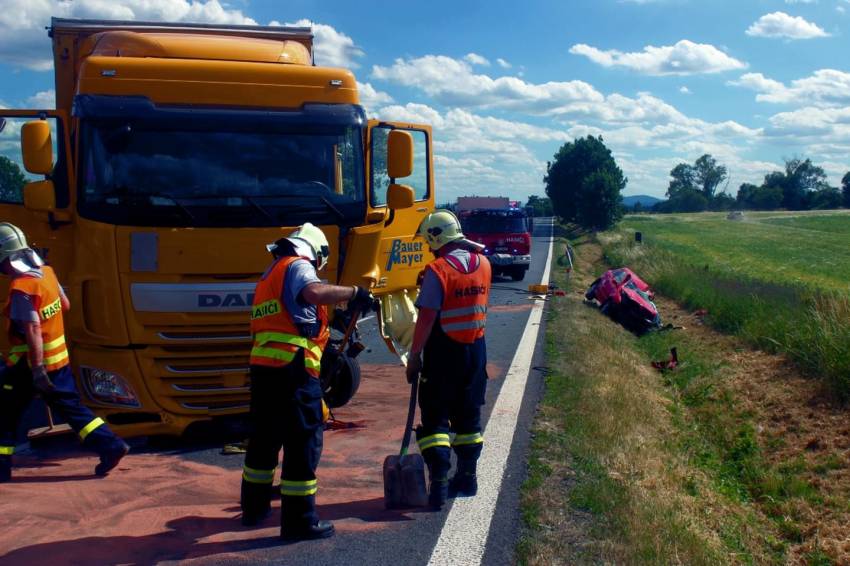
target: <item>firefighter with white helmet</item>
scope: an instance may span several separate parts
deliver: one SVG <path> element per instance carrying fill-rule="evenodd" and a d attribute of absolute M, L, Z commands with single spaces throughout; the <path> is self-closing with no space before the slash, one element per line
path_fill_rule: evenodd
<path fill-rule="evenodd" d="M 243 468 L 241 493 L 242 521 L 244 525 L 255 525 L 269 514 L 272 494 L 271 490 L 281 446 L 284 452 L 280 486 L 281 500 L 281 539 L 292 540 L 325 538 L 333 535 L 334 527 L 330 522 L 319 520 L 315 510 L 315 495 L 319 486 L 315 474 L 321 454 L 324 424 L 322 389 L 319 379 L 322 354 L 329 338 L 327 305 L 347 302 L 351 310 L 364 310 L 373 306 L 374 298 L 363 287 L 323 284 L 316 273 L 325 267 L 329 258 L 329 244 L 322 230 L 308 222 L 287 236 L 267 246 L 274 259 L 256 286 L 251 313 L 251 329 L 253 344 L 250 360 L 252 429 Z"/>
<path fill-rule="evenodd" d="M 71 308 L 52 268 L 44 264 L 40 257 L 29 247 L 22 231 L 10 223 L 0 221 L 0 273 L 11 278 L 9 297 L 3 312 L 8 319 L 7 328 L 10 349 L 5 355 L 5 362 L 0 370 L 0 482 L 11 480 L 11 463 L 17 427 L 23 413 L 38 392 L 51 410 L 63 417 L 78 435 L 85 446 L 100 455 L 100 461 L 95 468 L 95 475 L 104 476 L 128 453 L 129 447 L 109 429 L 105 422 L 82 404 L 71 369 L 63 322 L 63 312 Z"/>
<path fill-rule="evenodd" d="M 440 509 L 449 495 L 472 496 L 477 493 L 477 462 L 483 447 L 480 417 L 487 382 L 485 332 L 486 314 L 491 284 L 491 268 L 488 260 L 481 252 L 485 246 L 466 239 L 456 216 L 448 210 L 438 210 L 428 215 L 421 223 L 419 232 L 438 258 L 426 267 L 417 304 L 419 311 L 407 368 L 408 382 L 420 379 L 419 403 L 422 423 L 417 429 L 417 441 L 430 475 L 429 503 L 433 509 Z M 452 449 L 457 456 L 457 469 L 452 479 L 448 480 Z"/>

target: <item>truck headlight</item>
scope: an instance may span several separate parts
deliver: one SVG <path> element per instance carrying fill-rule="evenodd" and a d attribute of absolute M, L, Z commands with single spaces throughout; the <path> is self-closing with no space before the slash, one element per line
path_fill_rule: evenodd
<path fill-rule="evenodd" d="M 134 391 L 127 381 L 119 375 L 108 371 L 89 367 L 81 367 L 82 380 L 88 394 L 93 400 L 103 403 L 122 406 L 137 407 L 141 406 Z"/>

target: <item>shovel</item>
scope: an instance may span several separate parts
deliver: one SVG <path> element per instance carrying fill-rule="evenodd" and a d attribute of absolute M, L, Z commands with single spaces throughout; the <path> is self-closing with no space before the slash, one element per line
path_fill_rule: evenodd
<path fill-rule="evenodd" d="M 412 430 L 416 406 L 418 380 L 412 383 L 409 408 L 400 454 L 387 456 L 384 461 L 383 466 L 384 491 L 385 505 L 386 509 L 395 509 L 409 507 L 422 507 L 427 505 L 427 494 L 425 478 L 425 464 L 421 454 L 407 454 Z"/>

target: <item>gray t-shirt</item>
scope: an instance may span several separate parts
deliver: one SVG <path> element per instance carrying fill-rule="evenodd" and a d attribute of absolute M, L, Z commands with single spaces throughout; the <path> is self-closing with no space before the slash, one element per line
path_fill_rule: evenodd
<path fill-rule="evenodd" d="M 298 259 L 289 266 L 285 275 L 284 290 L 281 298 L 293 321 L 297 324 L 313 323 L 317 321 L 317 307 L 305 301 L 300 296 L 303 289 L 309 284 L 321 282 L 313 265 L 307 259 Z"/>

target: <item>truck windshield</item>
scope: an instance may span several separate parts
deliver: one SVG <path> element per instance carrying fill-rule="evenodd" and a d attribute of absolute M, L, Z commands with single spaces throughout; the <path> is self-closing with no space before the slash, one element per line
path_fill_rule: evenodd
<path fill-rule="evenodd" d="M 362 150 L 363 130 L 357 120 L 321 117 L 313 121 L 308 111 L 277 121 L 274 113 L 230 112 L 225 116 L 184 111 L 164 116 L 149 112 L 138 115 L 83 118 L 79 207 L 83 216 L 115 224 L 155 226 L 267 226 L 296 225 L 307 221 L 348 225 L 361 224 L 365 215 L 365 199 Z"/>
<path fill-rule="evenodd" d="M 461 219 L 463 231 L 478 234 L 503 233 L 522 233 L 527 231 L 526 223 L 524 218 L 519 216 L 509 216 L 493 214 L 494 215 L 471 215 Z"/>

